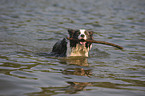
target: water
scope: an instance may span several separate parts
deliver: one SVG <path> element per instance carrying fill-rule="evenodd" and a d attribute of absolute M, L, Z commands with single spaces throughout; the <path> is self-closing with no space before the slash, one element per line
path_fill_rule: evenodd
<path fill-rule="evenodd" d="M 145 27 L 145 0 L 0 0 L 0 96 L 145 96 Z M 122 51 L 109 46 L 106 46 L 98 44 L 93 44 L 93 47 L 88 58 L 76 57 L 78 58 L 56 58 L 41 56 L 37 55 L 37 53 L 45 53 L 50 52 L 54 43 L 68 35 L 67 28 L 78 29 L 82 28 L 94 31 L 94 40 L 106 41 L 114 43 L 123 46 L 124 50 Z"/>

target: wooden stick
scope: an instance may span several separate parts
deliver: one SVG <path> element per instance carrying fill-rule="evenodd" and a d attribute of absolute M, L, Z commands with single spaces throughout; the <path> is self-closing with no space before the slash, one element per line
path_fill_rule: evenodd
<path fill-rule="evenodd" d="M 82 39 L 81 40 L 67 37 L 68 40 L 72 40 L 80 42 L 86 42 L 95 43 L 108 45 L 115 47 L 122 50 L 124 48 L 120 46 L 115 44 L 103 41 L 90 40 L 86 40 Z"/>

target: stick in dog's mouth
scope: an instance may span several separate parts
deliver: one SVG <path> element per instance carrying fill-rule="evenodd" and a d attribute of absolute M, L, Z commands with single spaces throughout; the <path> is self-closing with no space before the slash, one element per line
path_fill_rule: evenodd
<path fill-rule="evenodd" d="M 86 43 L 87 42 L 83 39 L 78 39 L 78 40 L 81 45 L 85 45 Z"/>
<path fill-rule="evenodd" d="M 123 50 L 123 47 L 120 46 L 115 44 L 103 41 L 90 40 L 79 39 L 81 40 L 72 38 L 67 37 L 68 40 L 72 40 L 80 42 L 86 42 L 95 43 L 109 45 L 115 47 L 121 50 Z"/>

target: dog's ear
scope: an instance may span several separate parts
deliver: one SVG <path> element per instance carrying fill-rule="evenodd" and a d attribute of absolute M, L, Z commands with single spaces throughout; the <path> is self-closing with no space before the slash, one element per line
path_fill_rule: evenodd
<path fill-rule="evenodd" d="M 68 32 L 70 36 L 70 38 L 72 38 L 75 32 L 76 31 L 72 29 L 68 29 Z"/>
<path fill-rule="evenodd" d="M 89 34 L 92 36 L 94 32 L 93 31 L 89 31 Z"/>
<path fill-rule="evenodd" d="M 94 32 L 93 31 L 89 31 L 89 34 L 92 40 L 93 40 L 93 34 Z"/>

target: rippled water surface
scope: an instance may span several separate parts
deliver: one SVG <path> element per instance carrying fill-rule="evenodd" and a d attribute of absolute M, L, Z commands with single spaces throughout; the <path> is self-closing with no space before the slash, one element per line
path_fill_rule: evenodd
<path fill-rule="evenodd" d="M 145 0 L 0 0 L 0 96 L 145 96 Z M 51 57 L 39 56 L 38 53 L 46 53 L 50 52 L 54 43 L 68 35 L 67 30 L 68 28 L 77 29 L 83 28 L 89 30 L 94 30 L 94 38 L 95 40 L 111 42 L 120 45 L 124 47 L 124 50 L 119 50 L 109 46 L 97 44 L 93 44 L 93 47 L 88 58 L 78 57 L 59 58 Z"/>

